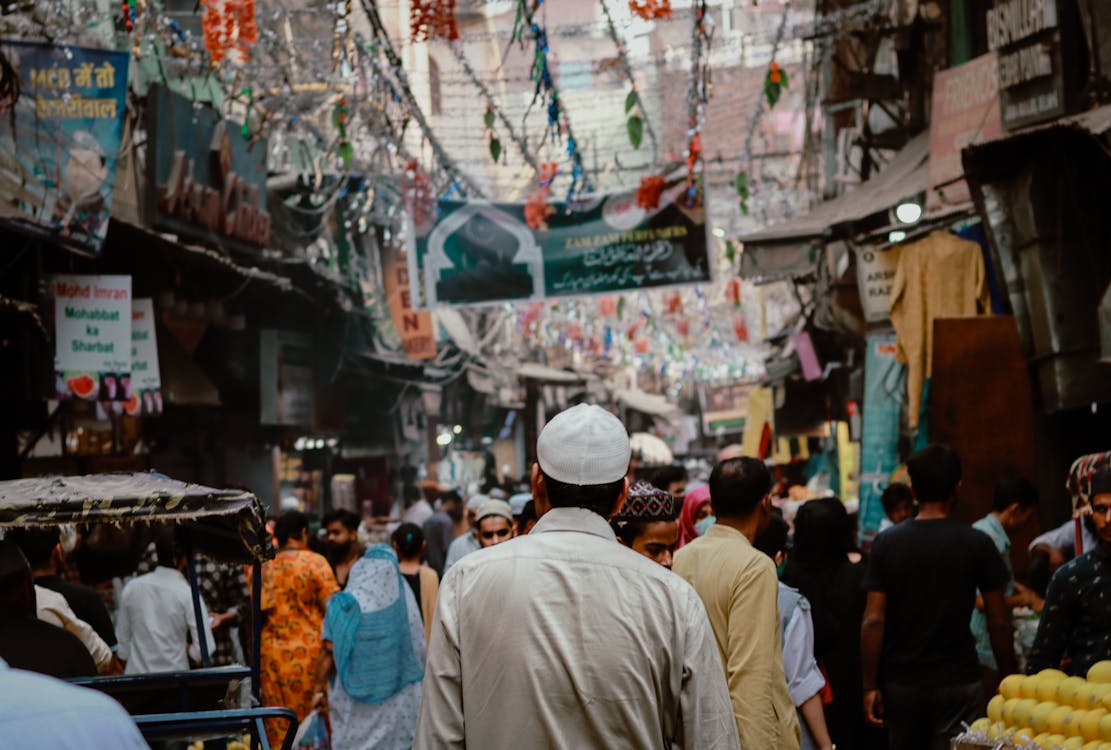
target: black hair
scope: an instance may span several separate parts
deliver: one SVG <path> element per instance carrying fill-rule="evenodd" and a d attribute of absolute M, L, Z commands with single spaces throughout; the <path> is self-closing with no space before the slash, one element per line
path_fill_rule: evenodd
<path fill-rule="evenodd" d="M 533 500 L 529 500 L 524 506 L 520 514 L 515 519 L 518 523 L 519 527 L 522 527 L 529 521 L 537 520 L 537 516 L 535 507 L 535 503 Z"/>
<path fill-rule="evenodd" d="M 636 473 L 638 478 L 648 482 L 654 486 L 665 491 L 669 491 L 669 485 L 676 482 L 686 482 L 688 477 L 686 469 L 680 463 L 655 466 L 638 466 Z"/>
<path fill-rule="evenodd" d="M 449 503 L 457 503 L 461 504 L 463 501 L 462 497 L 458 491 L 453 488 L 442 493 L 439 498 L 441 505 Z"/>
<path fill-rule="evenodd" d="M 962 477 L 962 468 L 959 456 L 950 446 L 939 443 L 932 443 L 911 455 L 907 461 L 907 468 L 916 497 L 920 503 L 944 503 L 952 498 Z"/>
<path fill-rule="evenodd" d="M 0 540 L 0 607 L 13 609 L 33 614 L 35 607 L 35 601 L 31 568 L 19 547 L 8 539 Z"/>
<path fill-rule="evenodd" d="M 54 551 L 60 540 L 60 533 L 57 527 L 29 527 L 15 528 L 8 531 L 6 538 L 17 545 L 21 550 L 32 568 L 42 568 L 49 565 Z"/>
<path fill-rule="evenodd" d="M 632 521 L 617 521 L 611 522 L 611 527 L 620 541 L 627 546 L 631 546 L 636 539 L 646 533 L 649 521 L 642 521 L 634 520 Z"/>
<path fill-rule="evenodd" d="M 583 508 L 607 518 L 612 514 L 625 485 L 624 477 L 613 482 L 595 485 L 577 485 L 565 483 L 552 478 L 542 472 L 549 502 L 553 508 L 560 507 L 564 508 L 573 507 Z"/>
<path fill-rule="evenodd" d="M 1036 506 L 1038 502 L 1037 492 L 1031 483 L 1021 476 L 1011 474 L 999 480 L 994 489 L 992 508 L 994 512 L 1001 512 L 1017 502 L 1020 509 L 1024 509 Z"/>
<path fill-rule="evenodd" d="M 403 486 L 402 493 L 402 498 L 405 504 L 419 501 L 422 497 L 422 492 L 418 486 L 411 484 L 407 484 Z"/>
<path fill-rule="evenodd" d="M 914 503 L 914 493 L 909 485 L 899 482 L 893 482 L 886 487 L 881 496 L 881 502 L 885 515 L 890 515 L 898 505 L 905 502 Z"/>
<path fill-rule="evenodd" d="M 325 515 L 322 520 L 322 526 L 326 527 L 332 523 L 339 522 L 349 531 L 357 531 L 361 521 L 360 517 L 355 513 L 347 509 L 339 508 L 331 511 Z"/>
<path fill-rule="evenodd" d="M 786 549 L 789 530 L 787 522 L 780 516 L 773 514 L 764 530 L 756 535 L 753 545 L 756 549 L 764 553 L 773 560 L 776 555 Z"/>
<path fill-rule="evenodd" d="M 180 533 L 176 527 L 169 526 L 159 531 L 154 540 L 157 562 L 159 566 L 177 568 L 179 562 L 185 555 Z"/>
<path fill-rule="evenodd" d="M 275 528 L 274 533 L 280 545 L 284 545 L 288 542 L 290 538 L 298 537 L 309 528 L 309 520 L 307 515 L 299 511 L 291 510 L 283 513 L 279 516 Z"/>
<path fill-rule="evenodd" d="M 719 463 L 713 468 L 709 481 L 712 509 L 718 518 L 743 518 L 754 512 L 772 487 L 772 476 L 762 460 L 746 456 L 727 460 Z"/>
<path fill-rule="evenodd" d="M 421 527 L 413 523 L 406 522 L 401 524 L 391 535 L 391 539 L 398 551 L 400 557 L 404 559 L 414 558 L 420 554 L 425 538 Z"/>

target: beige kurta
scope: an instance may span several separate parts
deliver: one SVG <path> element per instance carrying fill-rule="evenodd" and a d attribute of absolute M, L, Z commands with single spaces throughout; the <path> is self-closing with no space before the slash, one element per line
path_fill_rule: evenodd
<path fill-rule="evenodd" d="M 703 605 L 691 587 L 668 570 L 618 543 L 606 520 L 583 509 L 554 509 L 545 514 L 529 535 L 466 556 L 453 566 L 442 582 L 436 609 L 414 750 L 469 747 L 484 750 L 511 748 L 736 750 L 739 745 L 722 668 Z"/>
<path fill-rule="evenodd" d="M 939 318 L 971 317 L 990 311 L 990 302 L 981 248 L 978 243 L 960 238 L 947 232 L 938 231 L 903 248 L 893 284 L 890 316 L 898 337 L 897 360 L 907 363 L 908 423 L 912 428 L 918 426 L 923 384 L 932 373 L 933 321 Z"/>
<path fill-rule="evenodd" d="M 794 705 L 788 692 L 781 653 L 781 636 L 778 615 L 778 583 L 774 563 L 764 554 L 755 549 L 741 533 L 727 526 L 715 523 L 704 535 L 679 550 L 675 555 L 673 571 L 693 585 L 705 605 L 724 667 L 742 749 L 757 748 L 761 750 L 799 750 L 800 730 Z"/>

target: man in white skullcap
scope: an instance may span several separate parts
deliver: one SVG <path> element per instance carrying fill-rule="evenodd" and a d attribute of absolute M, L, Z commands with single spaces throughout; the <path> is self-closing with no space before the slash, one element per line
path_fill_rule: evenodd
<path fill-rule="evenodd" d="M 578 405 L 559 414 L 546 425 L 537 442 L 537 463 L 532 470 L 532 492 L 539 520 L 531 533 L 461 559 L 442 580 L 432 632 L 414 749 L 547 747 L 584 749 L 633 748 L 739 748 L 739 741 L 719 653 L 702 601 L 688 584 L 651 560 L 618 543 L 608 521 L 626 500 L 630 446 L 625 428 L 615 416 L 597 406 Z"/>

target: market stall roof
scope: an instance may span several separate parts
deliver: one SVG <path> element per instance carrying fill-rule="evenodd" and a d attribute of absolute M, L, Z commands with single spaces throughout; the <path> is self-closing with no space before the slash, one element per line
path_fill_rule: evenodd
<path fill-rule="evenodd" d="M 108 523 L 118 525 L 132 525 L 172 522 L 186 524 L 192 531 L 191 537 L 198 549 L 218 559 L 229 561 L 261 561 L 273 557 L 273 550 L 266 532 L 263 507 L 254 494 L 239 490 L 222 490 L 178 481 L 156 473 L 113 473 L 81 476 L 49 476 L 0 482 L 0 527 L 13 527 Z"/>
<path fill-rule="evenodd" d="M 614 393 L 614 398 L 627 407 L 646 414 L 672 420 L 678 419 L 680 413 L 679 408 L 666 397 L 658 394 L 654 394 L 639 390 L 625 389 L 617 389 Z"/>
<path fill-rule="evenodd" d="M 878 213 L 888 210 L 900 201 L 923 193 L 928 186 L 929 133 L 924 132 L 911 140 L 879 174 L 833 199 L 819 204 L 806 214 L 737 238 L 745 246 L 741 258 L 741 275 L 748 278 L 759 277 L 767 279 L 784 278 L 809 272 L 814 268 L 818 252 L 823 244 L 836 236 L 838 228 L 850 226 Z"/>

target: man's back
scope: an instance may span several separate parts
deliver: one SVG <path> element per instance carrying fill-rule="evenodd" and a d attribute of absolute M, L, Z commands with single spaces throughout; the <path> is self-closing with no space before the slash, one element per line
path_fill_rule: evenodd
<path fill-rule="evenodd" d="M 98 593 L 92 588 L 66 581 L 57 575 L 45 575 L 34 578 L 34 584 L 56 592 L 63 596 L 77 617 L 89 624 L 110 647 L 116 646 L 117 640 L 111 618 L 106 606 Z"/>
<path fill-rule="evenodd" d="M 468 747 L 485 749 L 508 748 L 736 748 L 738 743 L 721 668 L 703 608 L 694 591 L 667 570 L 619 544 L 603 518 L 584 509 L 551 509 L 530 535 L 462 559 L 443 581 L 436 613 L 415 748 Z"/>
<path fill-rule="evenodd" d="M 160 565 L 153 571 L 128 582 L 122 593 L 118 621 L 120 655 L 126 662 L 126 674 L 132 674 L 186 670 L 190 668 L 188 647 L 198 648 L 190 586 L 180 571 Z M 208 613 L 202 600 L 202 615 L 207 629 Z M 209 631 L 208 637 L 209 649 L 213 648 L 213 640 Z"/>
<path fill-rule="evenodd" d="M 924 520 L 911 519 L 876 536 L 865 587 L 886 594 L 883 670 L 886 681 L 922 688 L 934 688 L 972 683 L 979 679 L 979 668 L 970 624 L 977 588 L 983 591 L 999 591 L 1007 581 L 1007 571 L 992 541 L 983 533 L 950 518 Z"/>
<path fill-rule="evenodd" d="M 439 573 L 443 573 L 448 548 L 454 538 L 454 524 L 451 518 L 442 510 L 436 512 L 424 522 L 423 529 L 427 543 L 426 552 L 426 560 L 428 565 Z"/>
<path fill-rule="evenodd" d="M 788 693 L 781 654 L 781 639 L 777 609 L 778 586 L 774 563 L 763 553 L 755 549 L 740 532 L 716 523 L 704 535 L 682 549 L 675 556 L 673 571 L 693 585 L 705 605 L 721 656 L 743 747 L 774 750 L 799 748 L 799 729 L 795 708 Z"/>

